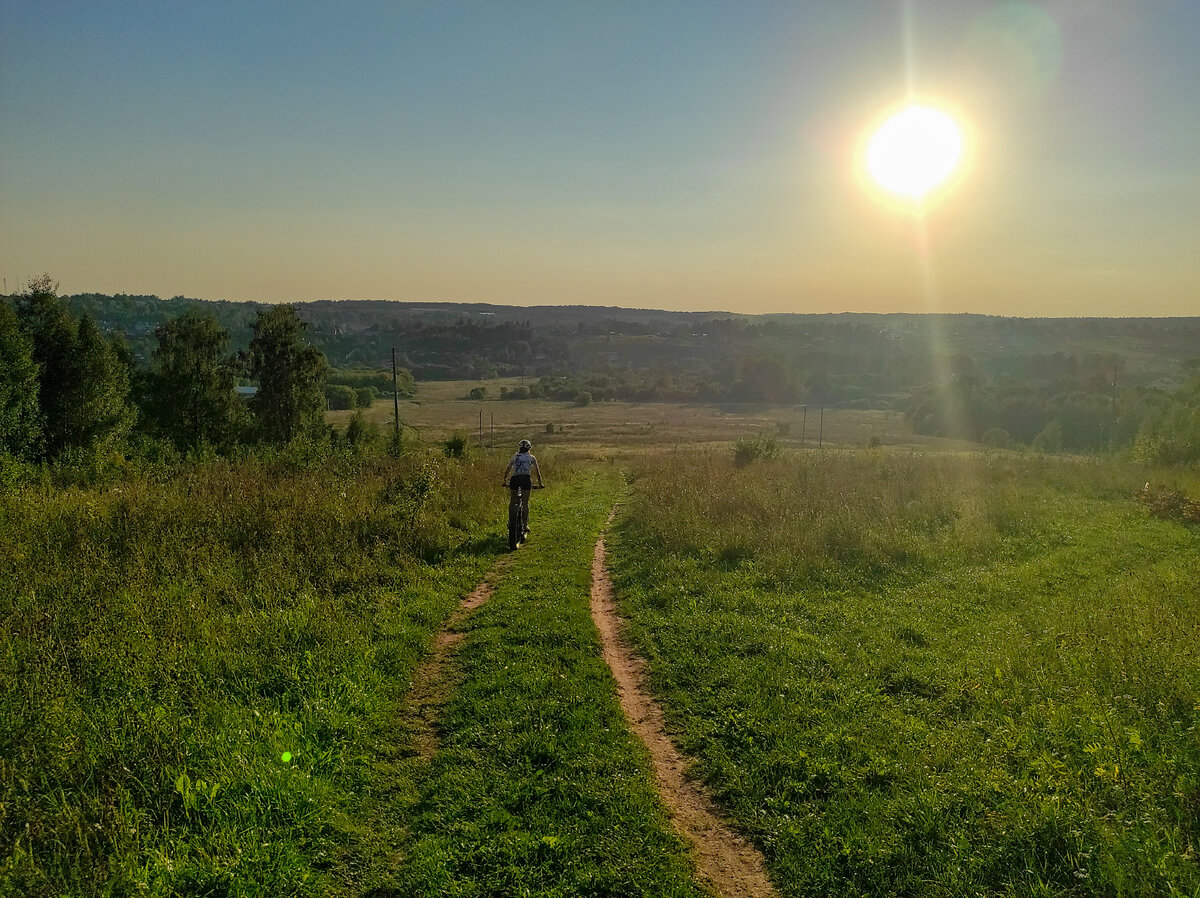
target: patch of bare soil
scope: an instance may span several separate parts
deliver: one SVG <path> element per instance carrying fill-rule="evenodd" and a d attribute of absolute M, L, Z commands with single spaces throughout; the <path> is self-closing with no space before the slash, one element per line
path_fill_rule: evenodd
<path fill-rule="evenodd" d="M 496 563 L 469 595 L 464 598 L 450 616 L 444 628 L 437 634 L 433 649 L 414 674 L 413 685 L 409 693 L 406 715 L 414 732 L 414 746 L 418 756 L 429 760 L 436 754 L 438 746 L 435 724 L 451 684 L 446 669 L 446 661 L 464 636 L 463 626 L 470 615 L 490 598 L 499 579 L 510 563 L 510 556 L 505 556 Z"/>
<path fill-rule="evenodd" d="M 647 747 L 652 759 L 658 789 L 678 829 L 695 847 L 698 871 L 721 896 L 774 897 L 776 893 L 766 874 L 762 856 L 753 845 L 734 832 L 717 803 L 701 785 L 685 775 L 693 762 L 679 752 L 665 733 L 663 710 L 647 691 L 645 662 L 632 652 L 621 636 L 623 622 L 616 612 L 613 590 L 605 565 L 605 543 L 602 537 L 595 547 L 592 570 L 591 612 L 602 639 L 604 656 L 617 683 L 622 707 L 634 731 Z"/>

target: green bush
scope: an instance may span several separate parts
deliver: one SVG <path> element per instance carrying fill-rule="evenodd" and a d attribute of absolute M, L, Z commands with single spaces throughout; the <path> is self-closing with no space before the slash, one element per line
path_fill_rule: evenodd
<path fill-rule="evenodd" d="M 358 408 L 370 408 L 379 396 L 379 391 L 373 386 L 359 387 L 355 390 L 356 398 L 356 404 Z"/>
<path fill-rule="evenodd" d="M 354 388 L 344 385 L 328 385 L 325 389 L 325 395 L 329 409 L 334 410 L 349 410 L 357 407 L 357 394 Z"/>
<path fill-rule="evenodd" d="M 465 433 L 457 432 L 452 436 L 443 442 L 443 448 L 445 456 L 449 458 L 465 458 L 469 453 L 469 438 Z"/>
<path fill-rule="evenodd" d="M 982 440 L 983 444 L 992 448 L 1009 448 L 1013 445 L 1013 440 L 1007 431 L 1001 428 L 994 427 L 987 430 L 982 436 Z"/>
<path fill-rule="evenodd" d="M 346 438 L 348 445 L 353 449 L 361 453 L 371 451 L 379 445 L 381 438 L 379 425 L 362 409 L 358 409 L 352 417 L 347 427 Z"/>
<path fill-rule="evenodd" d="M 781 445 L 777 437 L 765 435 L 740 439 L 735 443 L 734 450 L 735 461 L 742 466 L 756 461 L 776 458 L 780 454 Z"/>
<path fill-rule="evenodd" d="M 1046 426 L 1033 440 L 1032 447 L 1039 452 L 1054 453 L 1061 451 L 1063 444 L 1063 431 L 1061 422 L 1056 418 L 1049 422 Z"/>

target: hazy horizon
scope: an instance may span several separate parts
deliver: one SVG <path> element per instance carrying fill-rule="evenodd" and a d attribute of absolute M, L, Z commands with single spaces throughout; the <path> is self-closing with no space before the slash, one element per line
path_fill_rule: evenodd
<path fill-rule="evenodd" d="M 1191 93 L 1200 80 L 1200 3 L 1064 0 L 1039 4 L 916 0 L 837 4 L 672 2 L 588 4 L 430 2 L 342 7 L 316 3 L 108 4 L 9 2 L 0 11 L 0 192 L 0 270 L 10 291 L 45 270 L 69 293 L 147 294 L 264 302 L 354 299 L 511 305 L 587 305 L 732 313 L 957 312 L 1026 317 L 1160 317 L 1200 315 L 1200 108 Z M 855 156 L 870 126 L 909 95 L 954 109 L 968 139 L 962 176 L 921 221 L 866 186 Z"/>

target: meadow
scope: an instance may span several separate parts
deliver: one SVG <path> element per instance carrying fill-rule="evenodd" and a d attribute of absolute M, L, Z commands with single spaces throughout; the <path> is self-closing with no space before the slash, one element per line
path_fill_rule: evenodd
<path fill-rule="evenodd" d="M 32 484 L 0 496 L 0 622 L 0 895 L 325 894 L 325 873 L 357 838 L 358 806 L 381 733 L 389 728 L 428 640 L 463 591 L 471 589 L 502 545 L 492 511 L 494 466 L 418 455 L 401 459 L 309 458 L 285 452 L 275 457 L 215 462 L 123 478 L 94 488 Z"/>
<path fill-rule="evenodd" d="M 590 551 L 615 503 L 608 557 L 631 642 L 645 658 L 673 735 L 743 833 L 761 849 L 780 895 L 1191 895 L 1200 892 L 1200 666 L 1200 532 L 1173 496 L 1200 494 L 1195 471 L 1151 471 L 1122 461 L 974 451 L 946 442 L 916 442 L 888 412 L 826 413 L 824 450 L 801 444 L 793 409 L 464 401 L 466 383 L 420 387 L 399 457 L 311 446 L 134 470 L 86 486 L 37 477 L 0 495 L 0 895 L 408 895 L 698 896 L 709 893 L 655 792 L 646 752 L 625 724 L 588 610 Z M 438 700 L 433 756 L 422 753 L 410 708 L 414 677 L 458 602 L 493 568 L 495 594 L 465 622 Z M 520 435 L 533 438 L 551 488 L 535 496 L 530 544 L 506 553 L 499 472 Z M 441 442 L 495 407 L 498 445 L 447 458 Z M 774 438 L 777 450 L 738 464 L 735 442 Z"/>
<path fill-rule="evenodd" d="M 1200 533 L 1192 523 L 1154 518 L 1135 499 L 1146 472 L 1109 462 L 995 455 L 958 456 L 868 452 L 795 455 L 735 470 L 721 452 L 663 454 L 641 465 L 609 557 L 636 645 L 647 658 L 677 739 L 741 827 L 763 848 L 776 885 L 783 895 L 1193 895 L 1200 889 L 1197 843 L 1200 833 Z"/>

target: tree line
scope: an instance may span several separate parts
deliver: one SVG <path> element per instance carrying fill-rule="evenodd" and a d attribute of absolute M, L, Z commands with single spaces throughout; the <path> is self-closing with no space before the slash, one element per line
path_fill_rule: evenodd
<path fill-rule="evenodd" d="M 34 419 L 40 421 L 34 457 L 54 458 L 71 445 L 99 445 L 120 432 L 166 440 L 183 449 L 282 440 L 318 429 L 313 408 L 361 409 L 392 392 L 388 357 L 394 347 L 400 363 L 423 379 L 487 379 L 508 374 L 536 378 L 530 385 L 500 390 L 501 399 L 797 404 L 903 411 L 918 433 L 966 438 L 996 445 L 1067 451 L 1136 451 L 1146 459 L 1200 459 L 1200 397 L 1194 348 L 1200 336 L 1200 319 L 1010 319 L 981 316 L 846 315 L 742 316 L 549 307 L 535 310 L 484 306 L 420 306 L 381 302 L 326 302 L 295 307 L 87 294 L 56 299 L 51 283 L 38 283 L 12 304 L 23 338 L 66 328 L 71 339 L 43 340 L 30 356 L 41 384 Z M 271 316 L 281 316 L 326 363 L 324 378 L 310 377 L 307 403 L 275 403 L 271 369 L 254 369 Z M 246 403 L 230 400 L 229 377 L 259 379 L 260 395 Z M 19 396 L 28 371 L 16 350 L 4 389 Z M 29 415 L 14 398 L 4 426 L 15 434 Z M 128 375 L 128 390 L 102 388 L 114 364 Z M 73 394 L 63 384 L 89 365 L 94 370 Z M 50 292 L 56 312 L 38 311 L 37 291 Z M 413 390 L 412 376 L 401 368 L 401 396 Z M 73 340 L 80 345 L 57 359 L 54 353 Z M 108 340 L 104 333 L 121 331 L 126 340 Z M 279 362 L 285 368 L 297 360 L 284 354 Z"/>
<path fill-rule="evenodd" d="M 122 335 L 107 336 L 88 312 L 76 317 L 57 293 L 57 284 L 46 274 L 31 281 L 23 292 L 0 304 L 0 454 L 31 463 L 60 463 L 100 458 L 139 445 L 167 445 L 182 453 L 203 449 L 222 453 L 244 444 L 285 444 L 300 438 L 328 438 L 326 384 L 330 369 L 324 354 L 305 339 L 306 324 L 290 304 L 258 309 L 246 350 L 230 351 L 230 337 L 213 316 L 193 308 L 156 326 L 156 344 L 147 366 L 136 364 Z M 250 380 L 258 386 L 241 396 L 236 388 L 239 380 Z"/>

